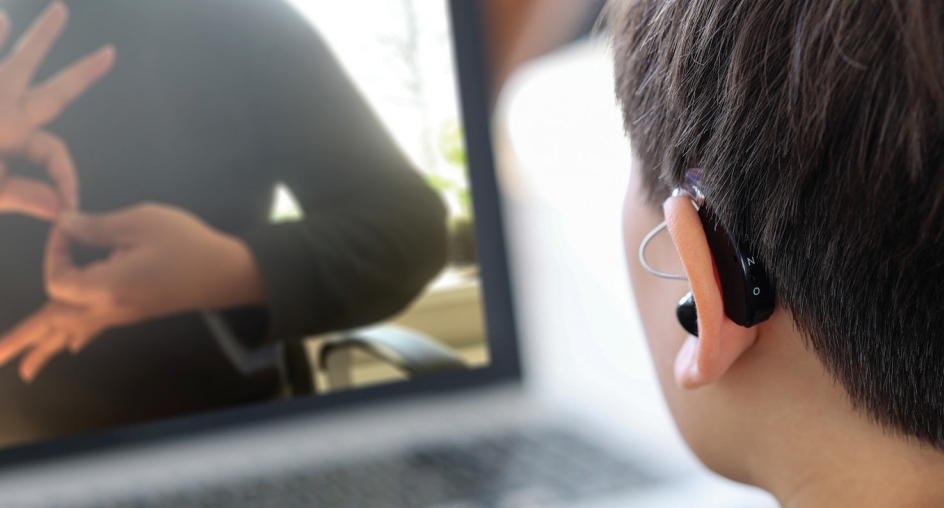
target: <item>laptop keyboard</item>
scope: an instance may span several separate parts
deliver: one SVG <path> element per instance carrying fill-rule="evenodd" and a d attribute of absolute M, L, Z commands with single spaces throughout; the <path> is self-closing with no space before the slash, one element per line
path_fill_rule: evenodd
<path fill-rule="evenodd" d="M 344 508 L 499 508 L 547 506 L 631 491 L 656 481 L 638 468 L 581 437 L 563 430 L 546 428 L 527 431 L 519 430 L 461 441 L 422 446 L 391 456 L 341 464 L 321 465 L 206 485 L 183 491 L 142 494 L 132 499 L 116 500 L 94 506 L 111 508 L 194 507 L 207 508 L 278 507 L 283 508 L 325 506 Z"/>

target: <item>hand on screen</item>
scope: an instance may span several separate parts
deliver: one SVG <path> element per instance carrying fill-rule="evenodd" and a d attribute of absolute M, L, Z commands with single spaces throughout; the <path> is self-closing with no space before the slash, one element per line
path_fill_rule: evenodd
<path fill-rule="evenodd" d="M 29 87 L 36 72 L 67 23 L 68 14 L 64 4 L 55 1 L 38 17 L 0 65 L 0 150 L 19 150 L 35 130 L 53 120 L 72 102 L 110 70 L 114 61 L 114 47 L 108 46 L 101 48 L 61 71 L 45 82 L 34 87 Z M 0 14 L 0 50 L 9 32 L 10 22 L 4 14 Z"/>
<path fill-rule="evenodd" d="M 20 364 L 20 376 L 29 383 L 52 357 L 66 349 L 78 352 L 106 329 L 185 311 L 220 308 L 264 303 L 261 279 L 251 254 L 242 242 L 235 238 L 217 231 L 186 211 L 165 205 L 145 204 L 112 213 L 99 215 L 66 214 L 50 235 L 45 266 L 46 287 L 50 302 L 0 339 L 0 366 L 19 354 L 26 353 Z M 74 266 L 69 247 L 71 240 L 112 249 L 108 258 L 82 267 Z"/>
<path fill-rule="evenodd" d="M 74 164 L 66 144 L 59 138 L 45 131 L 37 131 L 30 136 L 17 154 L 38 165 L 45 166 L 55 188 L 44 182 L 30 178 L 8 174 L 5 163 L 0 159 L 0 213 L 20 213 L 48 220 L 54 219 L 62 210 L 78 207 L 78 184 Z"/>
<path fill-rule="evenodd" d="M 44 182 L 27 178 L 7 175 L 5 166 L 0 160 L 0 213 L 22 213 L 50 220 L 63 210 L 77 207 L 78 186 L 71 158 L 64 144 L 56 137 L 39 129 L 53 120 L 73 101 L 110 70 L 114 61 L 114 49 L 109 46 L 100 49 L 68 67 L 38 86 L 29 87 L 34 75 L 66 25 L 68 14 L 63 4 L 55 2 L 46 9 L 20 39 L 7 58 L 0 63 L 0 155 L 12 157 L 24 157 L 37 164 L 46 166 L 55 188 Z M 4 14 L 0 13 L 0 50 L 9 32 L 10 23 Z"/>

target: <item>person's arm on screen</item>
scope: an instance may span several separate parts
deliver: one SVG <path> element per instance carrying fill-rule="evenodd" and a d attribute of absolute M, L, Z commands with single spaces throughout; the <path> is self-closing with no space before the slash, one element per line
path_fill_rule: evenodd
<path fill-rule="evenodd" d="M 303 220 L 261 227 L 243 236 L 259 266 L 267 290 L 272 338 L 288 338 L 363 325 L 389 317 L 409 303 L 444 265 L 446 254 L 445 209 L 438 195 L 430 189 L 389 136 L 313 28 L 281 1 L 255 2 L 241 0 L 246 9 L 232 24 L 246 26 L 249 33 L 233 35 L 247 42 L 260 125 L 266 136 L 266 152 L 272 167 L 296 197 L 305 213 Z M 352 19 L 351 28 L 357 30 L 358 22 Z"/>

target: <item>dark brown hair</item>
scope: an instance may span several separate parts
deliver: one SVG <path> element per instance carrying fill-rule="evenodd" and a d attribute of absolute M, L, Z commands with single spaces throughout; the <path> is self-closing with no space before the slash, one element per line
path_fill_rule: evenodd
<path fill-rule="evenodd" d="M 703 168 L 707 199 L 733 235 L 745 236 L 767 267 L 778 295 L 778 304 L 792 313 L 795 323 L 826 367 L 845 388 L 855 406 L 887 428 L 944 450 L 944 2 L 933 0 L 632 0 L 610 4 L 607 15 L 615 55 L 617 92 L 623 108 L 626 129 L 641 161 L 650 199 L 657 203 L 692 164 Z"/>

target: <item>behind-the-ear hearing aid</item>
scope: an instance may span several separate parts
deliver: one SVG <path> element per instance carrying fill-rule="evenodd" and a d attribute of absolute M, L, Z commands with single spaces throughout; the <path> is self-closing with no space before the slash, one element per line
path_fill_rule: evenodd
<path fill-rule="evenodd" d="M 688 196 L 698 212 L 716 268 L 723 297 L 725 315 L 739 326 L 750 327 L 768 319 L 774 310 L 775 300 L 765 269 L 750 251 L 746 243 L 732 237 L 705 203 L 704 195 L 701 191 L 701 170 L 696 168 L 688 171 L 681 187 L 674 190 L 672 196 Z M 693 294 L 689 292 L 679 302 L 676 312 L 677 318 L 684 329 L 693 335 L 698 336 L 697 315 Z M 645 237 L 639 249 L 640 262 L 647 271 L 659 277 L 680 280 L 688 280 L 684 275 L 670 274 L 653 269 L 645 260 L 645 249 L 650 240 L 667 226 L 664 222 Z"/>

